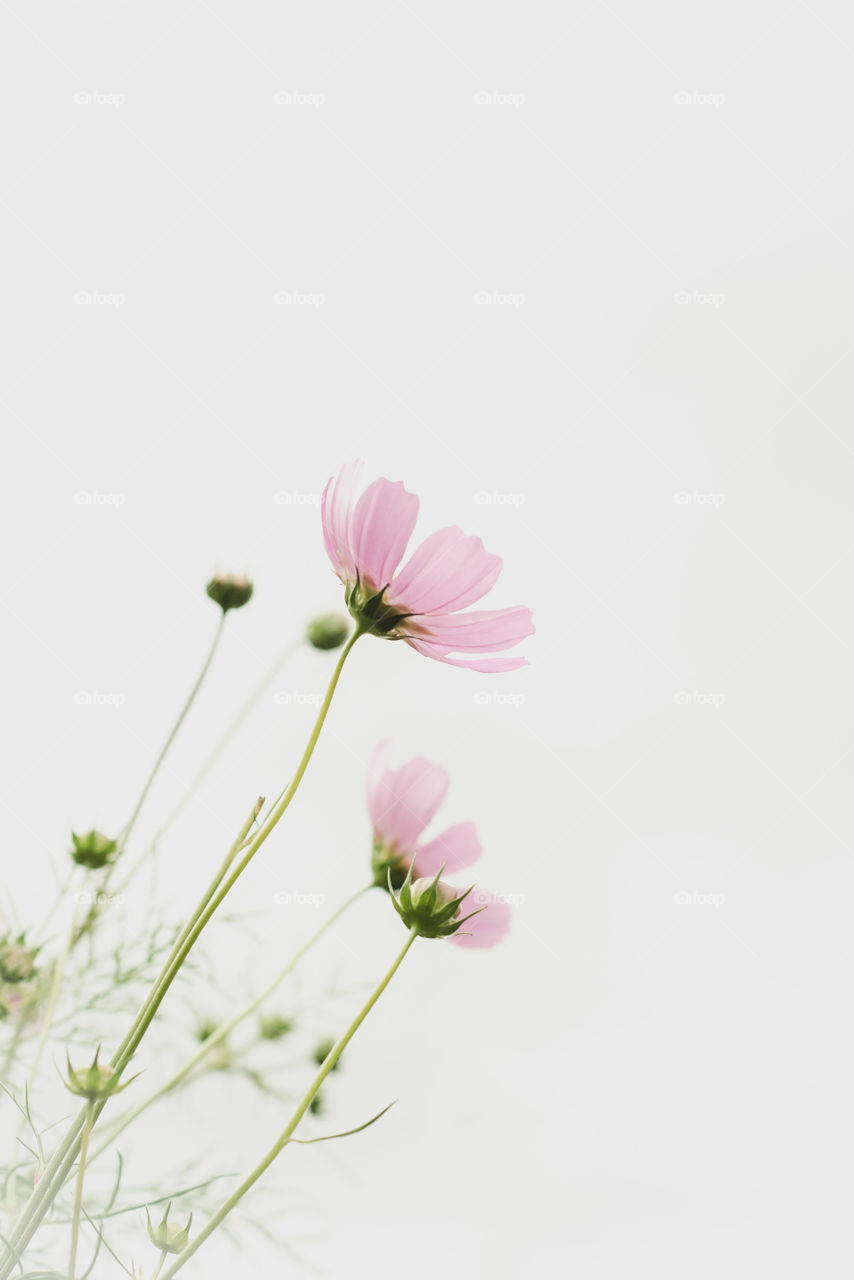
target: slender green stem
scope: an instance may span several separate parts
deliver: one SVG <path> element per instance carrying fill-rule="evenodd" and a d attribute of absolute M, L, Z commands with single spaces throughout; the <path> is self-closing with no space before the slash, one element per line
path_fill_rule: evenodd
<path fill-rule="evenodd" d="M 152 1276 L 152 1280 L 158 1280 L 161 1274 L 168 1252 L 165 1248 L 161 1252 L 159 1260 L 155 1270 Z"/>
<path fill-rule="evenodd" d="M 56 1009 L 65 966 L 76 937 L 77 928 L 78 910 L 75 905 L 66 939 L 62 950 L 55 960 L 48 999 L 44 1011 L 41 1030 L 29 1071 L 27 1082 L 27 1097 L 31 1099 L 42 1058 L 51 1030 Z M 26 1118 L 23 1114 L 19 1120 L 15 1139 L 16 1149 L 26 1125 Z M 84 877 L 84 885 L 89 877 Z M 14 1199 L 14 1182 L 12 1195 Z"/>
<path fill-rule="evenodd" d="M 364 633 L 358 629 L 352 633 L 337 662 L 311 734 L 294 776 L 266 822 L 248 846 L 240 859 L 235 860 L 256 813 L 251 815 L 242 835 L 232 848 L 223 865 L 179 937 L 161 973 L 111 1062 L 118 1071 L 123 1070 L 141 1041 L 171 984 L 200 934 L 290 805 L 309 763 L 327 715 L 346 660 L 356 641 Z M 86 1116 L 77 1115 L 24 1208 L 0 1260 L 0 1280 L 7 1279 L 17 1260 L 41 1222 L 72 1167 Z M 95 1121 L 104 1107 L 102 1103 L 97 1105 Z"/>
<path fill-rule="evenodd" d="M 315 1098 L 327 1076 L 334 1068 L 344 1050 L 391 981 L 418 934 L 414 928 L 388 971 L 370 997 L 332 1049 L 279 1137 L 260 1162 L 213 1216 L 195 1238 L 162 1275 L 162 1280 L 171 1280 L 222 1222 L 237 1204 L 267 1170 L 291 1139 L 299 1123 Z"/>
<path fill-rule="evenodd" d="M 222 611 L 209 649 L 200 671 L 152 767 L 129 820 L 119 835 L 118 846 L 114 861 L 107 868 L 92 907 L 82 924 L 75 941 L 76 943 L 91 930 L 97 917 L 97 900 L 100 895 L 106 893 L 119 858 L 125 849 L 150 791 L 171 747 L 175 740 L 200 690 L 215 657 L 224 629 L 227 611 Z"/>
<path fill-rule="evenodd" d="M 89 1099 L 81 1143 L 72 1215 L 71 1234 L 68 1274 L 68 1280 L 75 1280 L 77 1251 L 78 1244 L 84 1182 L 87 1160 L 89 1142 L 93 1125 L 95 1110 L 93 1101 Z"/>
<path fill-rule="evenodd" d="M 87 1116 L 87 1108 L 83 1107 L 78 1113 L 45 1169 L 43 1175 L 23 1209 L 0 1265 L 0 1275 L 5 1280 L 16 1261 L 14 1250 L 19 1254 L 44 1216 L 72 1168 L 80 1145 L 80 1138 Z M 202 907 L 208 903 L 233 862 L 259 812 L 263 801 L 259 800 L 248 815 L 195 912 L 176 939 L 160 978 L 178 953 Z M 159 985 L 158 979 L 110 1063 L 116 1068 L 121 1060 L 123 1070 L 141 1037 L 140 1028 L 151 1007 Z M 100 1114 L 105 1102 L 95 1104 L 95 1121 Z M 23 1243 L 15 1239 L 19 1234 Z"/>
<path fill-rule="evenodd" d="M 226 747 L 263 696 L 281 669 L 300 647 L 302 641 L 295 641 L 290 644 L 277 658 L 254 688 L 245 702 L 229 724 L 200 767 L 184 794 L 169 814 L 159 829 L 155 841 L 159 841 L 180 814 L 219 759 Z M 135 868 L 129 876 L 135 874 Z"/>
<path fill-rule="evenodd" d="M 375 885 L 371 884 L 364 886 L 343 903 L 314 933 L 265 988 L 227 1022 L 216 1028 L 200 1047 L 168 1081 L 119 1120 L 115 1127 L 91 1155 L 90 1163 L 111 1146 L 122 1132 L 155 1102 L 178 1087 L 195 1068 L 241 1023 L 259 1008 L 297 966 L 299 962 L 314 945 L 353 904 Z"/>
<path fill-rule="evenodd" d="M 211 666 L 222 636 L 228 612 L 223 610 L 219 619 L 212 643 L 198 676 L 153 766 L 132 814 L 121 835 L 119 843 L 120 850 L 125 849 L 150 790 L 167 755 L 190 710 Z"/>

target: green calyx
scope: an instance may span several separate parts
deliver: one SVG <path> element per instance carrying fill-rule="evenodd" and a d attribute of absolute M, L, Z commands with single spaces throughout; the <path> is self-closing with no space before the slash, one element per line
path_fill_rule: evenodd
<path fill-rule="evenodd" d="M 124 1083 L 120 1083 L 120 1073 L 110 1065 L 103 1066 L 99 1063 L 100 1045 L 95 1053 L 93 1061 L 88 1067 L 78 1070 L 73 1067 L 67 1054 L 67 1071 L 68 1079 L 64 1082 L 69 1091 L 92 1102 L 103 1100 L 122 1091 L 132 1083 L 136 1076 Z"/>
<path fill-rule="evenodd" d="M 406 856 L 387 846 L 375 840 L 373 846 L 371 860 L 371 866 L 374 886 L 385 889 L 391 888 L 397 890 L 401 888 L 406 878 L 408 868 Z"/>
<path fill-rule="evenodd" d="M 345 601 L 348 609 L 355 621 L 360 632 L 393 639 L 398 638 L 394 633 L 401 623 L 411 616 L 398 606 L 385 601 L 386 586 L 378 590 L 368 582 L 357 579 L 355 583 L 348 583 L 345 592 Z"/>
<path fill-rule="evenodd" d="M 193 1217 L 192 1212 L 185 1226 L 181 1227 L 169 1220 L 171 1201 L 167 1206 L 162 1220 L 155 1225 L 152 1221 L 147 1207 L 146 1209 L 147 1229 L 150 1240 L 162 1252 L 170 1254 L 179 1254 L 186 1248 L 189 1242 L 191 1225 Z"/>
<path fill-rule="evenodd" d="M 261 1037 L 266 1040 L 275 1041 L 290 1033 L 294 1026 L 293 1020 L 274 1014 L 261 1016 L 259 1028 Z"/>
<path fill-rule="evenodd" d="M 443 938 L 453 935 L 475 912 L 459 918 L 459 907 L 471 891 L 472 886 L 460 895 L 452 888 L 440 880 L 444 864 L 434 878 L 421 878 L 412 883 L 412 864 L 396 896 L 393 890 L 389 877 L 389 890 L 394 907 L 405 926 L 425 938 Z"/>
<path fill-rule="evenodd" d="M 82 835 L 72 832 L 73 847 L 71 851 L 71 856 L 75 863 L 88 869 L 101 869 L 108 865 L 114 860 L 118 847 L 118 842 L 111 839 L 98 830 L 94 829 Z"/>

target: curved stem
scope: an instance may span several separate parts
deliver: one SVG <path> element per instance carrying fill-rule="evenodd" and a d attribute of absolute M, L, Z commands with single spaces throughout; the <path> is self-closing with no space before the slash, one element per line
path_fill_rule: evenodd
<path fill-rule="evenodd" d="M 114 860 L 107 868 L 95 901 L 100 894 L 106 893 L 119 858 L 125 849 L 148 795 L 164 761 L 198 694 L 216 654 L 224 629 L 227 611 L 222 611 L 209 650 L 194 684 L 152 767 L 129 820 L 119 835 L 118 846 Z M 97 909 L 94 903 L 78 932 L 75 943 L 84 937 L 92 928 L 97 915 Z"/>
<path fill-rule="evenodd" d="M 222 611 L 209 651 L 196 680 L 154 764 L 140 795 L 132 815 L 121 834 L 119 845 L 120 852 L 125 848 L 150 790 L 165 759 L 183 723 L 191 708 L 209 670 L 221 640 L 227 616 L 227 611 Z"/>
<path fill-rule="evenodd" d="M 161 1252 L 159 1260 L 155 1270 L 152 1276 L 152 1280 L 158 1280 L 158 1278 L 161 1274 L 166 1258 L 168 1254 L 168 1250 L 164 1249 Z"/>
<path fill-rule="evenodd" d="M 68 1272 L 68 1280 L 75 1280 L 77 1249 L 78 1244 L 83 1192 L 89 1141 L 93 1125 L 94 1111 L 94 1103 L 90 1100 L 87 1104 L 87 1111 L 81 1144 L 72 1216 L 71 1237 Z"/>
<path fill-rule="evenodd" d="M 90 1157 L 90 1163 L 110 1147 L 119 1135 L 155 1102 L 178 1087 L 195 1068 L 243 1021 L 257 1011 L 260 1007 L 296 967 L 301 959 L 347 910 L 375 885 L 370 884 L 364 886 L 338 907 L 295 954 L 288 963 L 263 990 L 227 1022 L 216 1028 L 195 1053 L 170 1079 L 146 1099 L 126 1114 Z"/>
<path fill-rule="evenodd" d="M 155 841 L 159 840 L 177 818 L 221 756 L 225 748 L 258 703 L 276 676 L 289 659 L 298 651 L 302 642 L 296 641 L 291 643 L 276 659 L 255 687 L 205 759 L 182 797 L 171 811 L 158 831 Z"/>
<path fill-rule="evenodd" d="M 327 715 L 346 660 L 354 645 L 363 632 L 357 627 L 344 647 L 335 668 L 313 729 L 294 776 L 267 820 L 229 874 L 229 870 L 257 813 L 257 806 L 199 905 L 182 931 L 160 975 L 111 1062 L 118 1071 L 123 1070 L 143 1038 L 165 995 L 198 937 L 290 805 L 309 763 Z M 0 1260 L 0 1280 L 6 1280 L 17 1259 L 44 1217 L 73 1164 L 86 1116 L 77 1115 L 25 1206 Z M 104 1104 L 97 1104 L 95 1121 L 99 1116 Z"/>
<path fill-rule="evenodd" d="M 236 1205 L 272 1164 L 290 1140 L 300 1121 L 316 1096 L 328 1074 L 334 1069 L 342 1053 L 383 993 L 418 935 L 414 928 L 391 966 L 373 993 L 335 1045 L 323 1063 L 309 1088 L 304 1095 L 282 1133 L 260 1162 L 206 1224 L 197 1236 L 162 1275 L 162 1280 L 171 1280 L 216 1229 Z"/>

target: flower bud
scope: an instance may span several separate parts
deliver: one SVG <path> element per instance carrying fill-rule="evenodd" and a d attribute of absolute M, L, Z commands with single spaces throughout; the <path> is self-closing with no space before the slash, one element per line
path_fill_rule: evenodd
<path fill-rule="evenodd" d="M 8 936 L 0 941 L 0 980 L 5 983 L 23 983 L 33 978 L 36 972 L 35 963 L 39 948 L 30 948 L 25 943 L 23 933 L 16 940 Z"/>
<path fill-rule="evenodd" d="M 94 829 L 82 835 L 72 832 L 73 847 L 71 851 L 71 856 L 75 863 L 89 869 L 100 869 L 113 862 L 118 846 L 118 842 L 111 839 L 98 830 Z"/>
<path fill-rule="evenodd" d="M 457 931 L 475 912 L 460 918 L 459 912 L 461 904 L 471 891 L 471 887 L 460 895 L 456 889 L 439 880 L 443 866 L 434 878 L 420 878 L 412 883 L 412 867 L 411 865 L 397 896 L 391 887 L 391 873 L 389 873 L 389 885 L 392 901 L 395 909 L 407 928 L 416 930 L 421 937 L 430 938 L 448 937 Z"/>
<path fill-rule="evenodd" d="M 317 1066 L 322 1066 L 332 1051 L 336 1042 L 332 1039 L 326 1039 L 317 1044 L 313 1052 L 313 1060 Z M 330 1070 L 336 1071 L 340 1064 L 340 1058 Z"/>
<path fill-rule="evenodd" d="M 327 613 L 314 618 L 309 622 L 306 633 L 307 640 L 314 647 L 321 650 L 331 650 L 340 647 L 347 638 L 349 631 L 349 622 L 345 616 L 335 613 Z"/>
<path fill-rule="evenodd" d="M 65 1083 L 69 1091 L 92 1102 L 105 1099 L 124 1090 L 136 1077 L 120 1085 L 120 1075 L 113 1066 L 101 1066 L 99 1062 L 100 1045 L 92 1062 L 87 1068 L 77 1070 L 73 1068 L 67 1055 L 67 1067 L 68 1079 Z"/>
<path fill-rule="evenodd" d="M 158 1224 L 153 1224 L 147 1207 L 146 1210 L 148 1236 L 153 1244 L 164 1253 L 179 1254 L 188 1246 L 193 1215 L 191 1214 L 185 1226 L 181 1228 L 175 1223 L 169 1221 L 170 1201 L 162 1219 Z"/>
<path fill-rule="evenodd" d="M 280 1039 L 291 1031 L 294 1025 L 292 1020 L 274 1014 L 262 1016 L 260 1020 L 259 1031 L 263 1039 L 274 1041 Z"/>
<path fill-rule="evenodd" d="M 224 613 L 231 609 L 240 608 L 249 601 L 253 593 L 253 585 L 246 575 L 228 574 L 216 574 L 207 585 L 206 590 L 207 595 L 221 607 Z"/>

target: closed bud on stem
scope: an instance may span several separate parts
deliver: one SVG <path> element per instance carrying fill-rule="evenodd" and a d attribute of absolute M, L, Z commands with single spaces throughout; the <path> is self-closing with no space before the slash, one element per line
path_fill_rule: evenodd
<path fill-rule="evenodd" d="M 475 912 L 460 917 L 461 904 L 471 891 L 472 886 L 460 895 L 456 889 L 439 880 L 444 868 L 444 863 L 434 878 L 425 877 L 412 881 L 412 865 L 409 869 L 397 895 L 393 889 L 389 871 L 389 889 L 394 908 L 407 928 L 416 930 L 422 938 L 442 938 L 452 936 Z"/>
<path fill-rule="evenodd" d="M 326 613 L 311 620 L 308 625 L 306 635 L 308 642 L 314 647 L 321 650 L 332 650 L 341 646 L 347 638 L 350 628 L 349 621 L 344 615 L 336 613 Z"/>
<path fill-rule="evenodd" d="M 155 1225 L 152 1221 L 147 1207 L 146 1209 L 147 1229 L 150 1240 L 161 1252 L 172 1254 L 179 1254 L 186 1248 L 189 1242 L 193 1214 L 191 1213 L 185 1227 L 180 1227 L 169 1219 L 171 1201 L 167 1206 L 162 1220 Z"/>
<path fill-rule="evenodd" d="M 93 1061 L 87 1068 L 74 1069 L 67 1054 L 67 1068 L 68 1080 L 64 1082 L 69 1091 L 92 1102 L 103 1100 L 124 1090 L 136 1078 L 136 1075 L 122 1085 L 119 1074 L 113 1066 L 99 1064 L 100 1045 L 95 1053 Z"/>
<path fill-rule="evenodd" d="M 0 940 L 0 982 L 13 984 L 24 983 L 33 978 L 36 972 L 36 960 L 39 948 L 28 947 L 25 942 L 25 937 L 23 933 L 16 938 L 6 937 Z"/>
<path fill-rule="evenodd" d="M 315 1048 L 313 1054 L 313 1059 L 317 1066 L 322 1066 L 334 1048 L 335 1042 L 333 1039 L 324 1039 Z M 340 1058 L 332 1068 L 333 1071 L 337 1070 L 340 1064 Z"/>
<path fill-rule="evenodd" d="M 231 609 L 239 608 L 246 604 L 251 599 L 253 592 L 253 585 L 246 575 L 230 574 L 216 574 L 207 585 L 206 590 L 207 595 L 221 607 L 224 613 Z"/>
<path fill-rule="evenodd" d="M 82 835 L 72 832 L 73 847 L 71 851 L 71 856 L 75 863 L 88 869 L 101 869 L 108 865 L 114 860 L 118 847 L 118 842 L 111 839 L 98 830 L 94 829 Z"/>
<path fill-rule="evenodd" d="M 278 1015 L 263 1015 L 260 1020 L 259 1031 L 262 1039 L 275 1041 L 290 1033 L 294 1025 L 292 1020 Z"/>

